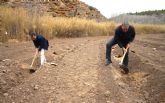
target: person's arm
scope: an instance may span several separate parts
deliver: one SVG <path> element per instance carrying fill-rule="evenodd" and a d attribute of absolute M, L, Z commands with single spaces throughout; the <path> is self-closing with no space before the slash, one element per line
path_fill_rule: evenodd
<path fill-rule="evenodd" d="M 36 49 L 35 51 L 35 55 L 38 55 L 39 49 L 38 51 L 39 45 L 37 42 L 37 40 L 33 40 L 34 45 Z"/>
<path fill-rule="evenodd" d="M 42 48 L 43 49 L 45 46 L 45 39 L 42 37 L 40 37 L 39 40 L 39 44 L 40 44 L 38 49 L 40 52 Z"/>
<path fill-rule="evenodd" d="M 39 50 L 40 49 L 36 48 L 35 53 L 37 56 L 39 54 Z"/>
<path fill-rule="evenodd" d="M 38 40 L 33 40 L 34 45 L 36 49 L 36 53 L 37 52 L 39 45 L 37 41 Z"/>
<path fill-rule="evenodd" d="M 130 38 L 130 42 L 133 42 L 134 39 L 136 34 L 135 31 L 134 27 L 132 27 Z"/>
<path fill-rule="evenodd" d="M 33 40 L 33 43 L 35 47 L 36 48 L 40 47 L 39 46 L 36 40 Z"/>
<path fill-rule="evenodd" d="M 132 28 L 130 38 L 130 40 L 126 47 L 126 50 L 130 48 L 131 44 L 131 41 L 132 43 L 134 39 L 136 34 L 135 31 L 134 27 L 130 27 Z"/>
<path fill-rule="evenodd" d="M 119 26 L 115 31 L 115 35 L 114 37 L 115 41 L 117 41 L 119 46 L 120 46 L 121 49 L 123 46 L 120 40 L 120 35 L 119 37 L 120 33 Z"/>

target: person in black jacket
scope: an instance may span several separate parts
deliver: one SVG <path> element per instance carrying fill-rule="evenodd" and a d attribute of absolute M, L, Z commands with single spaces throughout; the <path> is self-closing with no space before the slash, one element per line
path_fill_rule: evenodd
<path fill-rule="evenodd" d="M 121 24 L 123 25 L 118 26 L 115 31 L 115 35 L 106 45 L 106 66 L 112 63 L 111 58 L 111 49 L 113 45 L 118 44 L 121 49 L 122 47 L 124 52 L 125 51 L 127 52 L 124 59 L 123 64 L 119 66 L 125 71 L 126 75 L 129 72 L 128 67 L 128 55 L 131 42 L 134 40 L 135 36 L 135 30 L 133 26 L 129 25 L 130 24 L 126 21 L 125 21 Z"/>
<path fill-rule="evenodd" d="M 37 33 L 33 32 L 29 32 L 29 34 L 33 42 L 36 49 L 35 56 L 39 56 L 38 55 L 40 51 L 40 61 L 42 66 L 46 61 L 45 52 L 45 50 L 48 50 L 48 46 L 49 46 L 48 40 L 43 37 L 42 35 L 38 35 Z"/>

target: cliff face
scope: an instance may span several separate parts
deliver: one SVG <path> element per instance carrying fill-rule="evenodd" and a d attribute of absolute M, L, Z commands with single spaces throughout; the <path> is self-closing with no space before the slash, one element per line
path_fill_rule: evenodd
<path fill-rule="evenodd" d="M 103 21 L 107 19 L 97 10 L 97 9 L 82 2 L 78 0 L 3 0 L 1 1 L 8 3 L 6 4 L 14 8 L 15 7 L 22 7 L 27 9 L 34 13 L 36 13 L 42 15 L 52 15 L 54 17 L 77 17 L 81 18 L 94 19 L 98 21 Z"/>

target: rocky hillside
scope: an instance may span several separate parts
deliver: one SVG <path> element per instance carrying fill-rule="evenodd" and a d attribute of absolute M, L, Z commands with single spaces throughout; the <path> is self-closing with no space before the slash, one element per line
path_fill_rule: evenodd
<path fill-rule="evenodd" d="M 52 15 L 54 17 L 77 17 L 81 18 L 94 19 L 98 21 L 103 21 L 107 19 L 97 10 L 97 9 L 82 2 L 78 0 L 2 0 L 1 3 L 3 2 L 5 5 L 13 7 L 13 8 L 17 7 L 21 7 L 25 8 L 29 10 L 34 14 L 45 15 Z"/>

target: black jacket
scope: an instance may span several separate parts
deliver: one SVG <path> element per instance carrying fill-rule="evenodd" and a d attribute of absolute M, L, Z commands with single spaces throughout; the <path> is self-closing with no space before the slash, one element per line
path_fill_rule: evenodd
<path fill-rule="evenodd" d="M 120 26 L 116 28 L 118 29 L 115 30 L 115 35 L 114 39 L 120 44 L 126 45 L 127 44 L 133 41 L 135 37 L 135 30 L 133 26 L 129 26 L 128 31 L 127 32 L 123 32 L 122 27 Z"/>
<path fill-rule="evenodd" d="M 37 35 L 35 40 L 33 40 L 33 42 L 36 48 L 38 48 L 39 51 L 41 51 L 41 49 L 48 50 L 49 43 L 47 39 L 46 39 L 41 35 Z"/>

